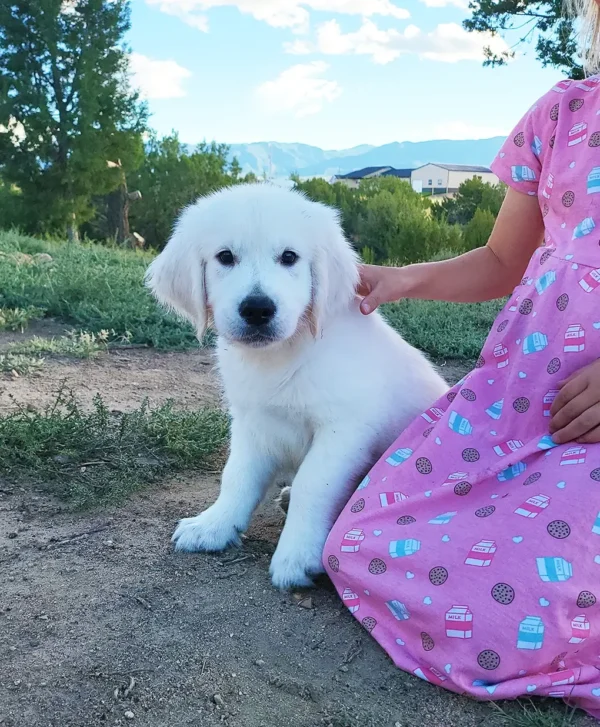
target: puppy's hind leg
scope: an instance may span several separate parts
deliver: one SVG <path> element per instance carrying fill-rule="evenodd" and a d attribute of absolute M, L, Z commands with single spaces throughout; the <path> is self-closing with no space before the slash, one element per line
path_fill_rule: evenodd
<path fill-rule="evenodd" d="M 273 478 L 277 465 L 277 459 L 261 444 L 261 439 L 256 433 L 261 431 L 259 422 L 253 421 L 239 421 L 234 419 L 232 426 L 231 452 L 223 473 L 219 497 L 213 505 L 199 515 L 181 520 L 172 537 L 177 551 L 193 551 L 216 552 L 221 551 L 232 545 L 240 545 L 240 534 L 246 530 L 255 509 L 263 498 L 267 489 Z"/>

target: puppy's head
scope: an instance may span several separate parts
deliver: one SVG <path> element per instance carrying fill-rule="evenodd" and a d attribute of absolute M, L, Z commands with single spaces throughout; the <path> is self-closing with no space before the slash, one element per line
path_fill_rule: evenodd
<path fill-rule="evenodd" d="M 211 320 L 219 335 L 230 341 L 256 348 L 269 346 L 289 339 L 306 327 L 317 337 L 327 318 L 352 302 L 358 277 L 356 256 L 344 237 L 335 210 L 310 201 L 300 193 L 266 184 L 232 186 L 200 200 L 183 211 L 176 224 L 172 237 L 148 270 L 146 282 L 158 300 L 192 322 L 200 338 Z"/>

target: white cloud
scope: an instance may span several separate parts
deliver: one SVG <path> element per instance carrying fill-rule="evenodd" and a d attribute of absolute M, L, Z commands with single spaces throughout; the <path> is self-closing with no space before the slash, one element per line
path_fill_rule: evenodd
<path fill-rule="evenodd" d="M 304 40 L 297 39 L 292 42 L 288 42 L 284 43 L 284 49 L 286 53 L 293 55 L 305 55 L 310 54 L 314 52 L 314 47 L 312 43 L 308 41 Z"/>
<path fill-rule="evenodd" d="M 497 54 L 508 49 L 505 41 L 488 33 L 470 33 L 456 23 L 440 24 L 431 33 L 424 33 L 414 25 L 407 26 L 402 33 L 395 29 L 380 30 L 371 20 L 365 20 L 357 32 L 343 33 L 337 21 L 332 20 L 320 25 L 317 34 L 317 41 L 315 49 L 326 55 L 339 55 L 354 54 L 370 56 L 375 63 L 386 64 L 394 60 L 402 54 L 415 54 L 422 58 L 448 63 L 452 63 L 464 60 L 483 60 L 485 47 L 490 46 Z"/>
<path fill-rule="evenodd" d="M 192 76 L 191 72 L 173 60 L 155 60 L 138 53 L 132 53 L 130 57 L 130 67 L 133 77 L 133 85 L 138 88 L 143 96 L 148 99 L 159 99 L 180 98 L 185 96 L 186 92 L 183 85 L 184 80 Z"/>
<path fill-rule="evenodd" d="M 291 112 L 297 117 L 302 117 L 318 113 L 323 108 L 324 104 L 332 102 L 341 95 L 342 89 L 337 82 L 323 78 L 323 74 L 328 70 L 329 66 L 323 60 L 305 64 L 297 64 L 285 70 L 274 80 L 265 82 L 258 87 L 257 92 L 258 97 L 271 111 Z"/>
<path fill-rule="evenodd" d="M 398 6 L 391 0 L 146 0 L 147 4 L 157 6 L 161 11 L 178 17 L 188 24 L 205 31 L 208 27 L 208 21 L 204 13 L 213 8 L 220 7 L 235 7 L 242 13 L 252 15 L 255 19 L 263 21 L 274 27 L 289 28 L 298 32 L 307 32 L 310 21 L 310 11 L 335 13 L 365 17 L 380 16 L 402 19 L 410 17 L 408 11 Z"/>
<path fill-rule="evenodd" d="M 450 6 L 454 6 L 465 9 L 469 7 L 469 0 L 420 0 L 428 7 L 437 8 Z"/>

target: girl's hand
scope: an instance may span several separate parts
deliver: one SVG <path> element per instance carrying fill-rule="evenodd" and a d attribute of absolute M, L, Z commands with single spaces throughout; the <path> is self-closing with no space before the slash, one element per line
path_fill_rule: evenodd
<path fill-rule="evenodd" d="M 559 384 L 560 392 L 554 401 L 551 410 L 550 432 L 555 443 L 562 444 L 574 441 L 585 444 L 600 443 L 600 359 L 577 372 L 568 379 Z"/>
<path fill-rule="evenodd" d="M 360 280 L 356 293 L 363 298 L 360 307 L 362 314 L 367 315 L 375 310 L 380 305 L 387 302 L 397 301 L 408 293 L 412 276 L 409 268 L 398 268 L 369 265 L 361 265 L 359 269 L 360 273 Z"/>

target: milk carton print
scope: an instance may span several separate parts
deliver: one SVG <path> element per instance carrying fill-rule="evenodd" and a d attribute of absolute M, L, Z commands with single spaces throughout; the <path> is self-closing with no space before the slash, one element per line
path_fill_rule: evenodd
<path fill-rule="evenodd" d="M 455 411 L 452 411 L 449 417 L 448 422 L 449 428 L 453 431 L 464 436 L 469 435 L 473 432 L 473 427 L 467 419 L 459 414 Z"/>
<path fill-rule="evenodd" d="M 572 237 L 573 240 L 577 239 L 582 238 L 588 235 L 594 230 L 596 226 L 594 221 L 592 217 L 587 217 L 580 222 L 574 229 Z"/>
<path fill-rule="evenodd" d="M 364 478 L 360 483 L 357 488 L 357 490 L 361 490 L 366 488 L 369 484 L 370 482 L 370 478 L 367 474 Z"/>
<path fill-rule="evenodd" d="M 527 650 L 537 650 L 542 648 L 544 639 L 544 625 L 541 618 L 534 616 L 528 616 L 523 619 L 519 625 L 517 641 L 517 648 Z"/>
<path fill-rule="evenodd" d="M 543 402 L 543 417 L 551 417 L 551 408 L 554 401 L 559 392 L 558 390 L 550 390 L 544 395 Z"/>
<path fill-rule="evenodd" d="M 508 350 L 503 343 L 499 343 L 494 347 L 493 354 L 495 358 L 498 370 L 509 365 L 509 354 Z"/>
<path fill-rule="evenodd" d="M 465 564 L 480 567 L 489 567 L 493 561 L 497 548 L 495 541 L 489 540 L 483 540 L 473 545 L 465 561 Z"/>
<path fill-rule="evenodd" d="M 580 287 L 586 292 L 590 293 L 597 289 L 600 285 L 600 269 L 593 269 L 587 273 L 579 282 Z"/>
<path fill-rule="evenodd" d="M 566 353 L 580 352 L 585 350 L 586 335 L 585 330 L 581 324 L 573 324 L 568 327 L 564 337 L 564 342 L 563 351 Z"/>
<path fill-rule="evenodd" d="M 551 680 L 551 686 L 553 687 L 566 685 L 574 683 L 576 677 L 575 670 L 572 669 L 566 670 L 567 669 L 547 675 Z M 564 696 L 564 693 L 560 696 Z"/>
<path fill-rule="evenodd" d="M 520 301 L 521 300 L 521 296 L 517 296 L 511 301 L 513 302 L 509 301 L 511 303 L 508 309 L 511 312 L 515 312 L 518 310 Z"/>
<path fill-rule="evenodd" d="M 495 402 L 489 407 L 485 411 L 491 418 L 495 420 L 499 420 L 501 416 L 503 408 L 504 398 Z"/>
<path fill-rule="evenodd" d="M 358 552 L 361 544 L 365 537 L 363 529 L 353 529 L 344 534 L 340 549 L 343 552 Z"/>
<path fill-rule="evenodd" d="M 534 136 L 533 143 L 532 141 L 531 148 L 534 155 L 539 157 L 542 151 L 542 143 L 538 136 Z"/>
<path fill-rule="evenodd" d="M 468 639 L 472 638 L 473 632 L 473 615 L 469 607 L 458 605 L 451 608 L 445 613 L 445 621 L 446 637 L 451 638 Z"/>
<path fill-rule="evenodd" d="M 389 553 L 392 558 L 404 557 L 412 555 L 420 550 L 421 544 L 420 540 L 410 539 L 404 539 L 406 540 L 391 541 L 389 544 Z"/>
<path fill-rule="evenodd" d="M 587 179 L 587 194 L 594 194 L 600 192 L 600 167 L 594 167 L 590 172 Z"/>
<path fill-rule="evenodd" d="M 457 484 L 458 482 L 466 480 L 468 476 L 468 473 L 462 472 L 455 472 L 448 475 L 442 486 L 453 485 Z"/>
<path fill-rule="evenodd" d="M 536 517 L 547 508 L 552 498 L 541 494 L 536 496 L 531 497 L 513 511 L 517 514 L 532 519 Z"/>
<path fill-rule="evenodd" d="M 582 446 L 574 446 L 569 448 L 562 454 L 560 464 L 562 466 L 567 466 L 585 464 L 587 455 L 587 449 Z"/>
<path fill-rule="evenodd" d="M 536 281 L 535 288 L 539 295 L 542 295 L 544 291 L 548 289 L 556 280 L 556 271 L 550 270 L 545 273 Z"/>
<path fill-rule="evenodd" d="M 534 332 L 526 337 L 523 342 L 523 352 L 525 355 L 543 351 L 548 345 L 548 340 L 546 335 L 540 332 Z"/>
<path fill-rule="evenodd" d="M 536 560 L 538 574 L 542 581 L 547 582 L 562 582 L 567 581 L 573 576 L 572 564 L 561 557 L 538 557 Z"/>
<path fill-rule="evenodd" d="M 542 195 L 549 200 L 551 196 L 554 183 L 554 177 L 552 173 L 549 173 L 547 179 L 546 184 L 542 191 Z"/>
<path fill-rule="evenodd" d="M 558 93 L 564 93 L 569 89 L 572 84 L 571 80 L 566 79 L 559 82 L 554 86 L 552 90 Z"/>
<path fill-rule="evenodd" d="M 581 81 L 576 84 L 576 88 L 588 92 L 593 91 L 600 83 L 600 76 L 592 76 L 592 77 L 585 79 Z"/>
<path fill-rule="evenodd" d="M 596 518 L 592 527 L 592 532 L 597 535 L 600 535 L 600 512 L 599 512 L 596 517 Z"/>
<path fill-rule="evenodd" d="M 386 605 L 396 620 L 407 620 L 410 618 L 410 614 L 407 608 L 404 604 L 397 600 L 386 601 Z"/>
<path fill-rule="evenodd" d="M 494 446 L 494 451 L 498 456 L 502 457 L 511 454 L 524 446 L 522 440 L 509 440 L 505 442 L 498 445 Z"/>
<path fill-rule="evenodd" d="M 384 493 L 380 493 L 379 498 L 381 507 L 386 507 L 402 501 L 408 499 L 408 496 L 401 492 L 386 492 Z"/>
<path fill-rule="evenodd" d="M 412 456 L 413 450 L 409 448 L 400 448 L 393 453 L 386 459 L 386 463 L 390 464 L 390 465 L 395 467 L 400 465 Z"/>
<path fill-rule="evenodd" d="M 581 143 L 587 139 L 587 122 L 580 122 L 573 125 L 568 134 L 568 146 L 571 147 L 577 145 Z"/>
<path fill-rule="evenodd" d="M 526 469 L 526 465 L 523 461 L 512 465 L 498 474 L 497 477 L 498 481 L 503 482 L 509 481 L 521 475 Z"/>
<path fill-rule="evenodd" d="M 440 420 L 445 412 L 442 409 L 435 407 L 429 409 L 421 415 L 428 423 L 433 424 Z"/>
<path fill-rule="evenodd" d="M 444 525 L 449 523 L 458 512 L 448 512 L 437 516 L 427 522 L 430 524 L 439 525 Z"/>
<path fill-rule="evenodd" d="M 511 167 L 511 173 L 513 181 L 517 183 L 522 182 L 536 181 L 536 175 L 534 170 L 527 166 L 523 165 L 516 165 Z"/>
<path fill-rule="evenodd" d="M 427 682 L 438 685 L 442 684 L 442 683 L 448 679 L 445 675 L 434 667 L 420 667 L 412 671 L 414 675 Z"/>
<path fill-rule="evenodd" d="M 350 613 L 354 613 L 358 611 L 360 607 L 360 600 L 357 594 L 353 592 L 350 588 L 345 588 L 342 594 L 342 598 L 344 605 L 349 609 Z"/>
<path fill-rule="evenodd" d="M 558 446 L 553 440 L 551 435 L 545 434 L 539 441 L 537 447 L 541 450 L 549 450 L 554 448 Z"/>
<path fill-rule="evenodd" d="M 579 644 L 589 637 L 590 633 L 590 625 L 589 621 L 585 615 L 579 615 L 571 620 L 571 637 L 568 643 L 575 644 Z"/>

